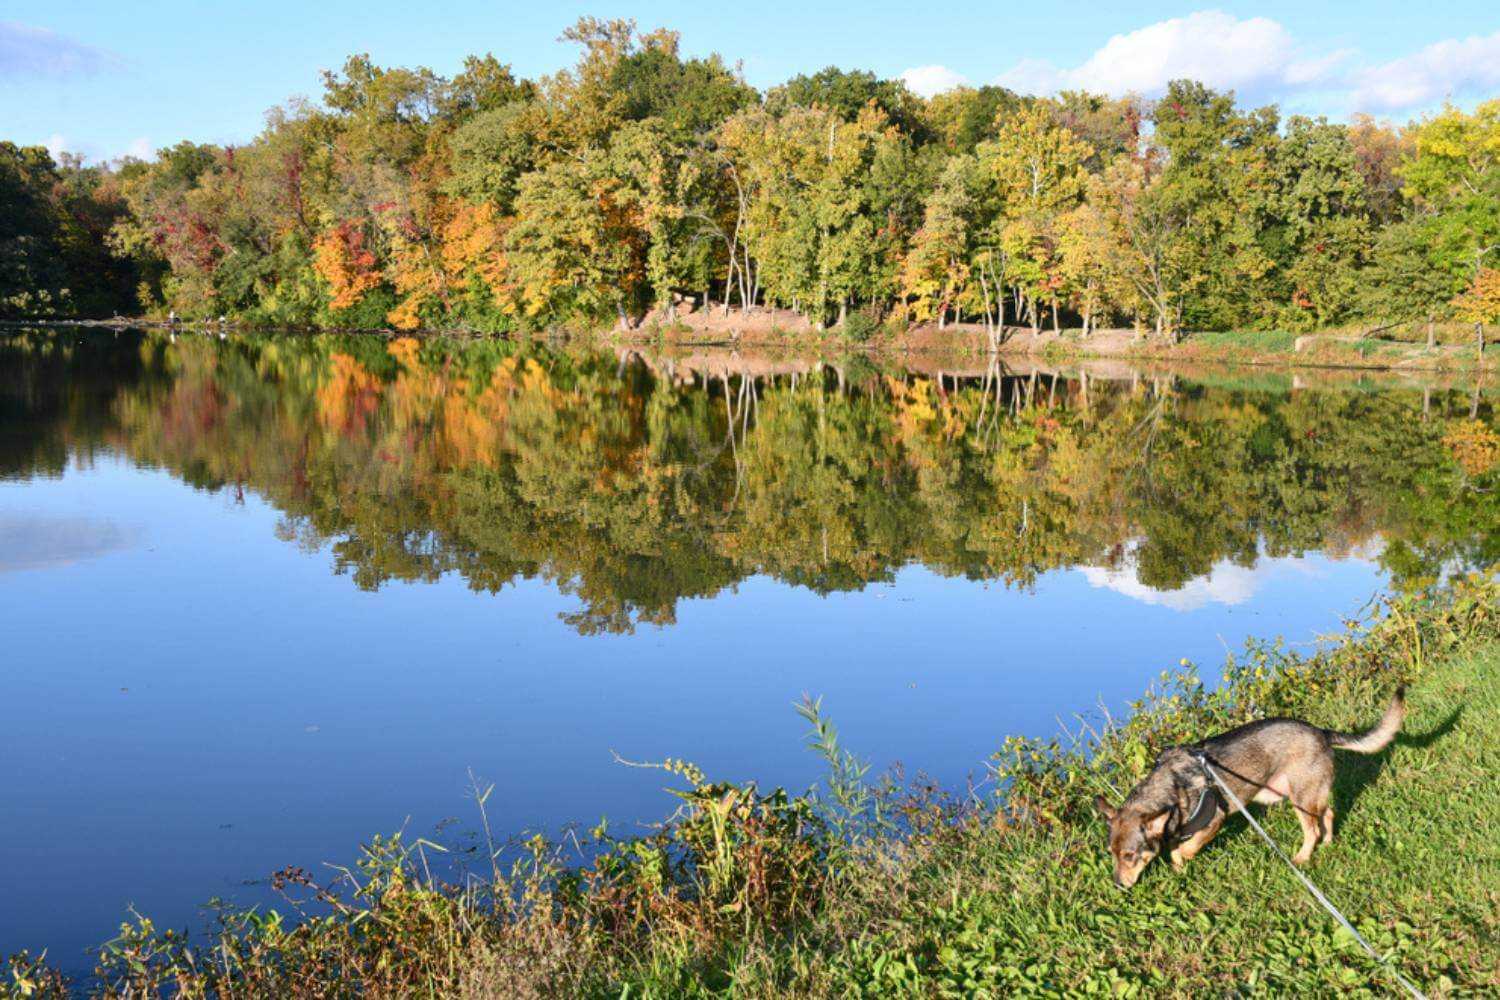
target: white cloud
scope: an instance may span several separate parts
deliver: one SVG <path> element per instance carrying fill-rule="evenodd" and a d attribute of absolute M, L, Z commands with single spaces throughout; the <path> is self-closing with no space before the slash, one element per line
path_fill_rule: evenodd
<path fill-rule="evenodd" d="M 64 152 L 73 151 L 67 138 L 60 133 L 53 133 L 43 144 L 54 162 L 58 162 Z"/>
<path fill-rule="evenodd" d="M 1172 79 L 1191 78 L 1216 88 L 1255 92 L 1287 86 L 1304 86 L 1323 81 L 1346 54 L 1337 52 L 1311 58 L 1303 58 L 1293 37 L 1281 24 L 1264 16 L 1241 19 L 1220 11 L 1204 11 L 1166 20 L 1111 38 L 1082 64 L 1072 68 L 1058 68 L 1044 61 L 1030 60 L 1016 65 L 997 80 L 1007 86 L 1025 85 L 1030 91 L 1074 88 L 1113 94 L 1136 93 L 1148 95 L 1161 92 Z"/>
<path fill-rule="evenodd" d="M 22 145 L 32 144 L 44 146 L 55 162 L 60 163 L 64 153 L 78 156 L 85 162 L 99 163 L 130 157 L 149 161 L 155 158 L 157 148 L 147 136 L 137 137 L 124 146 L 103 146 L 97 143 L 78 141 L 60 132 L 56 132 L 37 142 L 23 142 Z"/>
<path fill-rule="evenodd" d="M 1295 61 L 1287 66 L 1284 75 L 1284 83 L 1293 86 L 1309 86 L 1329 81 L 1333 78 L 1339 64 L 1346 62 L 1357 54 L 1351 49 L 1340 49 L 1323 56 Z"/>
<path fill-rule="evenodd" d="M 124 64 L 120 57 L 108 51 L 82 43 L 47 29 L 14 22 L 0 22 L 0 78 L 14 78 L 39 76 L 57 77 L 119 68 Z"/>
<path fill-rule="evenodd" d="M 1393 111 L 1433 105 L 1440 100 L 1468 95 L 1491 96 L 1500 86 L 1500 31 L 1490 35 L 1446 40 L 1428 45 L 1416 53 L 1356 73 L 1353 103 L 1356 110 Z"/>
<path fill-rule="evenodd" d="M 969 82 L 966 77 L 942 65 L 928 65 L 905 70 L 899 76 L 911 91 L 925 98 L 965 85 Z"/>
<path fill-rule="evenodd" d="M 1302 100 L 1329 114 L 1354 111 L 1407 112 L 1429 109 L 1443 100 L 1494 96 L 1500 89 L 1500 33 L 1434 42 L 1414 53 L 1377 65 L 1358 65 L 1358 53 L 1349 49 L 1317 51 L 1300 43 L 1281 23 L 1266 17 L 1238 18 L 1222 11 L 1208 10 L 1162 21 L 1115 36 L 1077 65 L 1062 66 L 1040 59 L 1023 59 L 995 77 L 993 82 L 1024 93 L 1051 93 L 1070 88 L 1113 94 L 1159 95 L 1172 79 L 1194 79 L 1220 90 L 1234 89 L 1243 102 Z"/>
<path fill-rule="evenodd" d="M 1049 93 L 1070 87 L 1066 72 L 1045 59 L 1025 58 L 993 79 L 993 83 L 1021 93 Z"/>

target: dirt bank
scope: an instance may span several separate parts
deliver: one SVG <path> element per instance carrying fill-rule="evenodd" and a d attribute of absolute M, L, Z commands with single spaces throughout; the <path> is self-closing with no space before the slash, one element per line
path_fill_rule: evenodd
<path fill-rule="evenodd" d="M 1293 367 L 1326 367 L 1374 370 L 1457 371 L 1494 368 L 1500 361 L 1500 349 L 1491 348 L 1481 356 L 1474 341 L 1441 343 L 1429 349 L 1424 343 L 1367 337 L 1340 331 L 1298 335 L 1286 332 L 1188 332 L 1175 341 L 1129 329 L 1102 329 L 1085 336 L 1078 330 L 1052 331 L 1006 326 L 993 351 L 1002 357 L 1106 358 L 1176 362 L 1212 362 Z M 724 310 L 720 308 L 679 312 L 673 317 L 653 316 L 633 329 L 613 329 L 600 335 L 616 344 L 640 343 L 794 348 L 816 351 L 836 347 L 847 350 L 931 354 L 946 358 L 981 361 L 991 355 L 991 337 L 983 324 L 916 325 L 897 332 L 882 329 L 865 342 L 852 342 L 834 330 L 819 330 L 798 313 L 786 309 Z"/>

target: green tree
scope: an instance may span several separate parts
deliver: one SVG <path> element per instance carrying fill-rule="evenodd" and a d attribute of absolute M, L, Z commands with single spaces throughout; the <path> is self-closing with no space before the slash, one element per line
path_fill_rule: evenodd
<path fill-rule="evenodd" d="M 579 160 L 561 160 L 522 177 L 516 201 L 516 218 L 506 237 L 510 279 L 522 314 L 532 323 L 557 318 L 597 319 L 611 314 L 626 326 L 648 300 L 648 280 L 645 271 L 645 249 L 630 195 L 609 168 L 607 152 L 591 151 Z"/>
<path fill-rule="evenodd" d="M 869 71 L 847 71 L 830 66 L 812 74 L 800 74 L 768 92 L 765 102 L 767 109 L 774 115 L 780 116 L 794 108 L 830 110 L 851 123 L 867 108 L 873 106 L 901 131 L 921 141 L 926 141 L 929 135 L 921 114 L 921 100 L 909 91 L 901 80 L 881 80 Z"/>
<path fill-rule="evenodd" d="M 1246 114 L 1236 110 L 1232 94 L 1219 93 L 1193 81 L 1173 81 L 1154 109 L 1154 141 L 1164 153 L 1159 181 L 1151 197 L 1160 203 L 1161 213 L 1174 219 L 1179 239 L 1189 245 L 1186 253 L 1196 264 L 1184 277 L 1191 294 L 1178 298 L 1179 322 L 1193 327 L 1226 329 L 1259 312 L 1265 300 L 1259 286 L 1273 263 L 1260 241 L 1253 195 L 1274 184 L 1274 149 L 1277 138 L 1277 119 L 1273 108 Z"/>
<path fill-rule="evenodd" d="M 1500 99 L 1481 103 L 1471 115 L 1452 107 L 1412 128 L 1414 152 L 1399 168 L 1405 184 L 1403 191 L 1425 223 L 1419 230 L 1430 240 L 1427 255 L 1434 267 L 1450 277 L 1449 294 L 1443 297 L 1444 304 L 1478 276 L 1490 255 L 1500 250 Z M 1429 321 L 1429 347 L 1433 340 Z"/>
<path fill-rule="evenodd" d="M 927 129 L 951 154 L 972 153 L 980 142 L 994 139 L 1000 123 L 1024 107 L 1028 100 L 1003 87 L 987 85 L 978 88 L 960 87 L 935 95 L 927 101 L 922 113 Z"/>
<path fill-rule="evenodd" d="M 1054 328 L 1059 328 L 1058 301 L 1063 288 L 1059 248 L 1060 220 L 1081 203 L 1088 179 L 1083 165 L 1093 151 L 1067 129 L 1057 124 L 1046 107 L 1036 105 L 1009 118 L 1001 128 L 997 140 L 980 153 L 981 168 L 993 175 L 1007 220 L 1002 238 L 1011 262 L 1009 273 L 1034 330 L 1040 327 L 1046 307 L 1050 306 Z"/>
<path fill-rule="evenodd" d="M 1345 127 L 1295 116 L 1288 122 L 1286 133 L 1274 149 L 1274 187 L 1254 202 L 1259 208 L 1260 243 L 1274 268 L 1283 304 L 1282 315 L 1292 327 L 1313 328 L 1347 320 L 1356 305 L 1361 271 L 1371 246 L 1366 182 L 1358 167 L 1355 150 Z"/>
<path fill-rule="evenodd" d="M 1149 315 L 1158 336 L 1172 334 L 1180 320 L 1184 297 L 1195 282 L 1196 247 L 1187 235 L 1188 220 L 1178 197 L 1166 190 L 1159 158 L 1150 152 L 1142 157 L 1122 156 L 1090 184 L 1089 199 L 1113 237 L 1107 267 L 1111 282 L 1134 293 L 1128 296 L 1138 323 Z"/>

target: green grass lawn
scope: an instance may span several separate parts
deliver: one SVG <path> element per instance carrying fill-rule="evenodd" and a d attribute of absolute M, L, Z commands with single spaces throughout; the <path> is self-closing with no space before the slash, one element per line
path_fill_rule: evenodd
<path fill-rule="evenodd" d="M 1194 333 L 1184 338 L 1183 343 L 1207 349 L 1232 348 L 1266 352 L 1288 353 L 1292 351 L 1298 335 L 1287 331 L 1207 331 Z"/>
<path fill-rule="evenodd" d="M 1281 330 L 1186 331 L 1174 345 L 1153 336 L 1101 348 L 1099 342 L 1073 338 L 1055 342 L 1042 351 L 1044 357 L 1064 358 L 1072 354 L 1131 357 L 1300 367 L 1404 368 L 1416 370 L 1446 370 L 1465 371 L 1494 364 L 1493 351 L 1481 361 L 1474 352 L 1472 339 L 1448 339 L 1441 342 L 1436 352 L 1426 350 L 1425 341 L 1361 337 L 1354 330 L 1312 331 L 1315 335 L 1299 351 L 1295 345 L 1302 334 Z"/>

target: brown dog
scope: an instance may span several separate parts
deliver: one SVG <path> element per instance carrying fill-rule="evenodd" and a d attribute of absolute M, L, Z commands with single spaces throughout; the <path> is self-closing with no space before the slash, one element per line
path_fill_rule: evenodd
<path fill-rule="evenodd" d="M 1363 734 L 1329 731 L 1296 719 L 1274 718 L 1253 722 L 1186 747 L 1173 747 L 1161 753 L 1154 767 L 1116 810 L 1100 795 L 1094 803 L 1109 825 L 1109 849 L 1115 860 L 1114 883 L 1128 889 L 1165 845 L 1170 845 L 1170 861 L 1178 870 L 1213 838 L 1232 809 L 1203 769 L 1204 758 L 1242 802 L 1273 803 L 1288 799 L 1297 811 L 1304 841 L 1293 860 L 1305 865 L 1317 843 L 1332 841 L 1334 816 L 1329 802 L 1334 776 L 1334 748 L 1367 754 L 1384 749 L 1398 733 L 1405 714 L 1404 688 L 1399 688 L 1378 724 Z"/>

